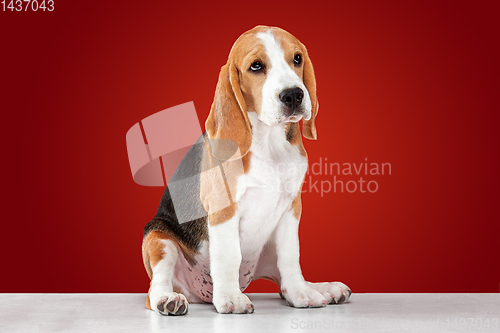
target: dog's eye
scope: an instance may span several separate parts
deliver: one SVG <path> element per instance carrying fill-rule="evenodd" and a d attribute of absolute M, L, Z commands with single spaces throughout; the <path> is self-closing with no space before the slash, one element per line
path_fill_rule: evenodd
<path fill-rule="evenodd" d="M 298 55 L 295 55 L 294 59 L 294 63 L 297 65 L 300 65 L 302 62 L 302 58 L 300 54 L 296 54 Z"/>
<path fill-rule="evenodd" d="M 259 71 L 263 69 L 263 66 L 261 62 L 257 61 L 256 61 L 251 64 L 250 70 L 255 71 Z"/>

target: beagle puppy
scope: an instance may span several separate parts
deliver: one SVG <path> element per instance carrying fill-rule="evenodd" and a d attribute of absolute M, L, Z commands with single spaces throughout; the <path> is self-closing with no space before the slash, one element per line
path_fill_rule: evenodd
<path fill-rule="evenodd" d="M 314 71 L 305 46 L 289 33 L 279 28 L 258 26 L 241 35 L 233 45 L 227 62 L 221 69 L 211 110 L 206 122 L 206 131 L 184 157 L 165 190 L 156 215 L 145 227 L 142 249 L 144 264 L 151 281 L 146 307 L 163 315 L 182 315 L 188 313 L 188 303 L 212 302 L 219 313 L 252 313 L 254 309 L 251 300 L 242 293 L 252 280 L 268 279 L 280 287 L 280 294 L 291 306 L 300 308 L 317 307 L 347 302 L 352 290 L 341 282 L 313 283 L 304 280 L 299 263 L 299 249 L 298 228 L 302 209 L 301 190 L 307 168 L 307 155 L 302 142 L 299 121 L 303 120 L 302 135 L 308 139 L 317 140 L 315 121 L 318 111 Z"/>

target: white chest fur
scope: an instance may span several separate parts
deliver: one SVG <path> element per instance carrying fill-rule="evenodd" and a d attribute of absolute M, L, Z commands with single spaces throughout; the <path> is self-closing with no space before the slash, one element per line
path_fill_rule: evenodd
<path fill-rule="evenodd" d="M 301 155 L 297 146 L 290 144 L 286 139 L 286 124 L 270 127 L 260 122 L 254 112 L 248 112 L 252 126 L 253 138 L 250 150 L 251 154 L 249 171 L 238 180 L 238 186 L 236 198 L 239 213 L 241 217 L 239 227 L 240 243 L 243 260 L 251 260 L 257 257 L 265 244 L 267 242 L 283 214 L 291 208 L 292 201 L 297 195 L 307 168 L 307 158 Z"/>

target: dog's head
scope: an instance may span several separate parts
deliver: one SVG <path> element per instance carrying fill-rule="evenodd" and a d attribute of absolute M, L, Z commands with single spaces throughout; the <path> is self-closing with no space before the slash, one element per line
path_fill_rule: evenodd
<path fill-rule="evenodd" d="M 315 123 L 318 107 L 316 92 L 316 85 L 313 68 L 305 46 L 291 34 L 279 28 L 262 26 L 258 26 L 241 35 L 234 44 L 229 55 L 228 61 L 221 70 L 211 111 L 206 123 L 206 129 L 211 139 L 229 139 L 234 141 L 239 145 L 241 157 L 247 153 L 251 145 L 251 126 L 246 112 L 256 112 L 258 119 L 268 126 L 274 126 L 287 122 L 297 122 L 303 119 L 303 136 L 314 141 L 317 137 Z"/>

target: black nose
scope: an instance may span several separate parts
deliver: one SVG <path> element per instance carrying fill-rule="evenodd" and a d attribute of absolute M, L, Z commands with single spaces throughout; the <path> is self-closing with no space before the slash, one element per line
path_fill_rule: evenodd
<path fill-rule="evenodd" d="M 294 109 L 300 105 L 304 96 L 303 90 L 299 88 L 291 88 L 283 91 L 279 94 L 279 97 L 282 103 L 283 103 L 288 107 Z"/>

